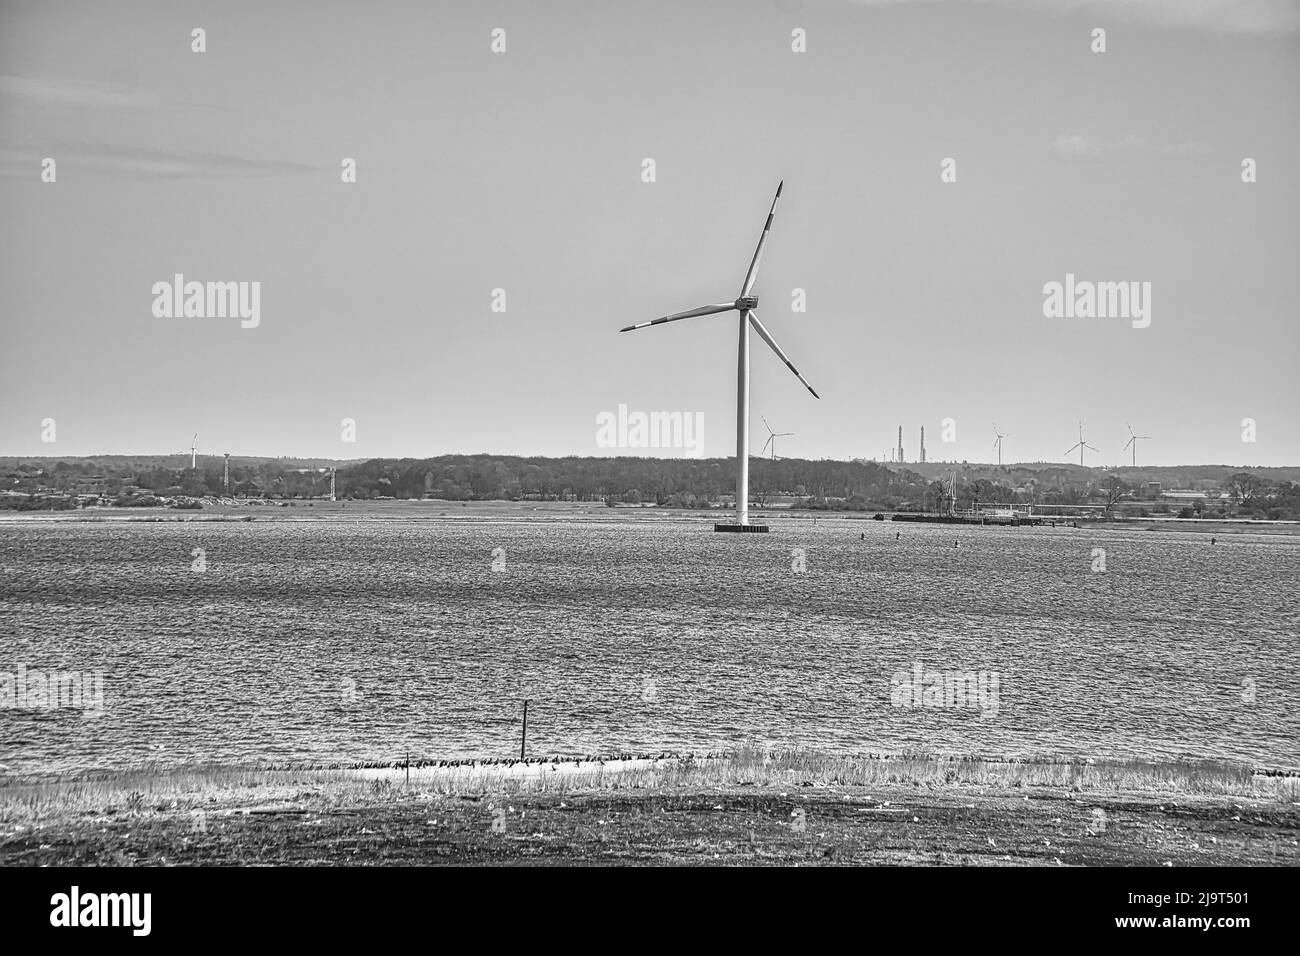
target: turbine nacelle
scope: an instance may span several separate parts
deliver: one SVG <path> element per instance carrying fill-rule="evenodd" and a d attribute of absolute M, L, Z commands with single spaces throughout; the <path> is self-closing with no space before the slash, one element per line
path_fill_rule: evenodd
<path fill-rule="evenodd" d="M 756 296 L 743 296 L 736 299 L 734 303 L 734 308 L 739 311 L 753 310 L 757 308 L 759 303 L 759 298 Z"/>

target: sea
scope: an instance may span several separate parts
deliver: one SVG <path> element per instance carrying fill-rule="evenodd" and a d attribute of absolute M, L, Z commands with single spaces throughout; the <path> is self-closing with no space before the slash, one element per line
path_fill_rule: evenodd
<path fill-rule="evenodd" d="M 1300 769 L 1300 535 L 1210 533 L 1086 527 L 959 527 L 796 516 L 773 518 L 770 534 L 716 535 L 708 519 L 611 512 L 593 513 L 237 520 L 6 520 L 0 523 L 0 774 L 35 775 L 212 765 L 307 767 L 477 757 L 719 752 L 744 746 L 823 753 L 1228 760 L 1264 769 Z"/>

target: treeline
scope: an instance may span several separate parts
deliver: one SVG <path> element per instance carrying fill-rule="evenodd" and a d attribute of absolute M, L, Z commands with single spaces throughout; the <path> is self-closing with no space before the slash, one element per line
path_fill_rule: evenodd
<path fill-rule="evenodd" d="M 138 499 L 154 496 L 198 498 L 225 495 L 224 460 L 215 458 L 200 459 L 197 468 L 191 469 L 189 455 L 182 459 L 152 456 L 144 458 L 101 458 L 51 461 L 11 460 L 0 477 L 0 490 L 33 495 L 89 495 L 126 504 L 139 504 Z M 325 496 L 329 490 L 328 467 L 306 464 L 301 459 L 231 459 L 229 471 L 229 495 L 241 497 L 304 498 Z"/>
<path fill-rule="evenodd" d="M 1300 483 L 1292 481 L 1272 481 L 1248 472 L 1238 472 L 1224 481 L 1222 488 L 1231 506 L 1231 511 L 1240 516 L 1276 520 L 1300 520 Z"/>
<path fill-rule="evenodd" d="M 1131 513 L 1176 513 L 1185 516 L 1238 516 L 1300 520 L 1300 484 L 1245 471 L 1228 474 L 1204 501 L 1162 501 L 1144 483 L 1126 482 L 1119 473 L 1078 469 L 1072 474 L 1046 468 L 1035 474 L 993 474 L 988 477 L 957 476 L 955 489 L 946 481 L 924 477 L 904 465 L 893 470 L 875 462 L 751 458 L 750 495 L 759 507 L 776 501 L 814 509 L 933 511 L 1000 504 L 1069 505 L 1097 504 Z M 338 498 L 397 499 L 592 501 L 700 508 L 733 504 L 734 460 L 624 457 L 523 457 L 480 454 L 413 459 L 375 459 L 337 468 L 336 487 Z M 222 459 L 201 459 L 193 470 L 186 459 L 147 459 L 11 460 L 0 476 L 1 508 L 59 508 L 65 495 L 122 505 L 149 506 L 165 499 L 218 497 L 226 493 Z M 331 487 L 328 464 L 300 460 L 231 458 L 229 494 L 241 498 L 305 499 L 326 497 Z"/>
<path fill-rule="evenodd" d="M 1018 476 L 1023 484 L 993 477 L 956 482 L 955 490 L 948 482 L 927 479 L 904 467 L 894 472 L 878 462 L 751 458 L 750 493 L 760 507 L 779 497 L 813 509 L 941 511 L 951 507 L 954 490 L 958 510 L 993 504 L 1140 506 L 1139 513 L 1181 513 L 1184 517 L 1234 515 L 1275 519 L 1300 519 L 1300 483 L 1272 480 L 1244 471 L 1230 475 L 1203 501 L 1195 501 L 1176 509 L 1149 494 L 1143 484 L 1126 482 L 1116 474 L 1099 471 L 1067 477 L 1054 471 L 1034 477 Z M 734 500 L 734 459 L 602 458 L 553 458 L 471 455 L 415 459 L 374 459 L 338 472 L 338 495 L 356 498 L 433 498 L 455 500 L 603 501 L 676 507 L 707 507 Z"/>
<path fill-rule="evenodd" d="M 454 500 L 486 500 L 613 501 L 693 507 L 714 503 L 735 494 L 734 460 L 618 457 L 557 458 L 472 455 L 414 459 L 375 459 L 338 472 L 338 494 L 353 497 L 436 498 Z M 877 464 L 856 462 L 752 459 L 750 467 L 751 490 L 757 499 L 775 496 L 849 497 L 855 495 L 872 498 L 905 495 L 915 483 Z"/>
<path fill-rule="evenodd" d="M 946 480 L 955 473 L 959 482 L 986 478 L 1017 487 L 1032 485 L 1052 487 L 1082 486 L 1115 474 L 1132 487 L 1139 488 L 1148 482 L 1159 482 L 1164 490 L 1177 489 L 1217 492 L 1237 473 L 1248 472 L 1271 482 L 1300 481 L 1300 467 L 1263 466 L 1251 467 L 1220 465 L 1085 467 L 1075 463 L 1049 462 L 1011 463 L 1003 465 L 973 462 L 929 462 L 924 464 L 906 463 L 900 466 L 931 480 Z"/>

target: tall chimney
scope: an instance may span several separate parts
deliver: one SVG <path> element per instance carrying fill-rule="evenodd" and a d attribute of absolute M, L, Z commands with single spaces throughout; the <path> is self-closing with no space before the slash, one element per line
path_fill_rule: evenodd
<path fill-rule="evenodd" d="M 223 484 L 224 494 L 228 496 L 229 494 L 229 462 L 230 454 L 225 452 L 224 459 Z"/>
<path fill-rule="evenodd" d="M 919 462 L 923 464 L 926 460 L 926 457 L 924 441 L 924 434 L 925 430 L 923 425 L 920 428 L 920 441 Z"/>
<path fill-rule="evenodd" d="M 904 461 L 904 454 L 902 433 L 903 429 L 901 425 L 898 426 L 898 438 L 897 459 L 900 464 Z"/>

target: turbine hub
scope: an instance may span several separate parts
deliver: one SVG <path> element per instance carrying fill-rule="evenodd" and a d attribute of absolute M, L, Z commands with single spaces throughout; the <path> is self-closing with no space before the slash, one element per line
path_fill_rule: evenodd
<path fill-rule="evenodd" d="M 734 304 L 735 309 L 743 311 L 757 309 L 759 300 L 757 296 L 745 296 L 737 299 Z"/>

